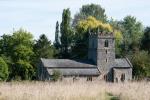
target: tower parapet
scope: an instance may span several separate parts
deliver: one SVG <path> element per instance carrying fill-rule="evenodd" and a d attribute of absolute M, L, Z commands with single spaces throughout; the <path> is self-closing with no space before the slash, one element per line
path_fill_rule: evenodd
<path fill-rule="evenodd" d="M 104 38 L 114 38 L 115 37 L 114 32 L 100 31 L 98 30 L 97 32 L 93 32 L 89 31 L 89 37 L 93 37 Z"/>
<path fill-rule="evenodd" d="M 93 32 L 89 31 L 89 38 L 92 37 L 93 38 L 98 36 L 98 33 L 97 32 Z"/>
<path fill-rule="evenodd" d="M 99 38 L 114 38 L 114 33 L 113 32 L 109 32 L 101 31 L 103 32 L 99 32 L 98 35 Z"/>

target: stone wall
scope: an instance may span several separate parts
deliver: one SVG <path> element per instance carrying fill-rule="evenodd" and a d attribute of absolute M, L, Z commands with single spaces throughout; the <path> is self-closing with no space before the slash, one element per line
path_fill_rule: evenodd
<path fill-rule="evenodd" d="M 118 82 L 131 81 L 132 79 L 132 68 L 113 68 L 113 78 L 114 82 Z M 122 78 L 124 77 L 124 79 Z M 125 75 L 126 76 L 124 76 L 124 75 Z"/>

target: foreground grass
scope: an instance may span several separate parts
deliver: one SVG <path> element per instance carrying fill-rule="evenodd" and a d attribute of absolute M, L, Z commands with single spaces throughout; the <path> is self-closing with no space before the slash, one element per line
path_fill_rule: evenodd
<path fill-rule="evenodd" d="M 123 83 L 114 83 L 94 82 L 84 82 L 70 83 L 60 82 L 56 83 L 42 82 L 12 82 L 10 83 L 0 83 L 0 100 L 150 100 L 150 83 L 146 82 L 141 82 Z"/>

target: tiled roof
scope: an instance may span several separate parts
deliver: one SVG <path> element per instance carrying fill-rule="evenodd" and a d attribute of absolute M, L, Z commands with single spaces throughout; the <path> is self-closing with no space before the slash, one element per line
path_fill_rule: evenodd
<path fill-rule="evenodd" d="M 115 59 L 114 67 L 118 67 L 127 68 L 132 67 L 132 65 L 128 59 L 127 58 L 123 58 L 121 59 Z"/>
<path fill-rule="evenodd" d="M 45 59 L 41 58 L 42 63 L 44 66 L 45 67 L 56 67 L 54 68 L 59 67 L 96 67 L 96 65 L 94 65 L 91 61 L 87 60 L 77 60 L 63 59 Z"/>
<path fill-rule="evenodd" d="M 96 65 L 94 65 L 91 61 L 87 60 L 78 60 L 62 59 L 45 59 L 41 58 L 42 63 L 44 67 L 46 67 L 49 74 L 51 75 L 53 74 L 53 70 L 56 70 L 61 71 L 59 72 L 63 74 L 61 75 L 72 76 L 81 76 L 88 75 L 86 76 L 91 75 L 99 75 L 100 73 Z"/>
<path fill-rule="evenodd" d="M 53 71 L 56 70 L 60 71 L 61 74 L 65 76 L 90 76 L 91 75 L 96 76 L 100 75 L 100 73 L 98 69 L 94 67 L 92 68 L 56 68 L 58 69 L 51 68 L 47 68 L 48 73 L 51 75 L 53 75 Z"/>

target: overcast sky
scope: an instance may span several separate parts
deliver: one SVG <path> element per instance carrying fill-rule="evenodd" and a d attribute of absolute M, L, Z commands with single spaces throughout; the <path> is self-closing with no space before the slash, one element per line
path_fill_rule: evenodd
<path fill-rule="evenodd" d="M 7 34 L 11 34 L 13 30 L 13 28 L 16 30 L 20 28 L 23 28 L 33 33 L 33 34 L 36 39 L 40 36 L 39 35 L 43 33 L 47 35 L 49 39 L 54 40 L 55 26 L 57 19 L 60 23 L 61 21 L 61 15 L 64 8 L 70 8 L 72 14 L 72 18 L 75 13 L 79 12 L 79 8 L 81 8 L 83 4 L 88 4 L 93 3 L 100 4 L 106 11 L 106 13 L 109 18 L 112 17 L 115 19 L 119 20 L 123 18 L 127 15 L 132 15 L 134 16 L 146 26 L 150 26 L 150 0 L 0 0 L 0 36 L 5 33 Z"/>

